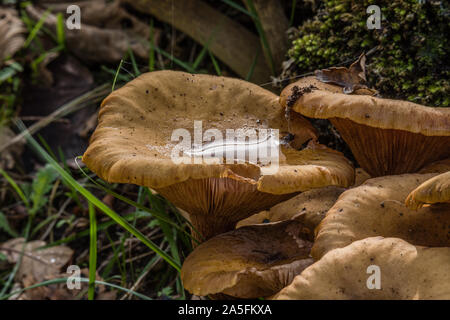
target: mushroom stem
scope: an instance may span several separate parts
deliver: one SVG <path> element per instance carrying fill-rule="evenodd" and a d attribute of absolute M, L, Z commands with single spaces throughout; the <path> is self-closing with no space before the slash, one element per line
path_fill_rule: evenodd
<path fill-rule="evenodd" d="M 272 194 L 259 191 L 255 184 L 245 184 L 231 178 L 208 178 L 206 179 L 194 179 L 155 190 L 175 205 L 189 213 L 190 220 L 193 226 L 202 236 L 206 240 L 216 235 L 233 230 L 239 221 L 248 217 L 253 214 L 269 208 L 280 202 L 287 200 L 299 193 L 291 193 L 279 195 Z M 195 231 L 192 236 L 200 240 Z"/>

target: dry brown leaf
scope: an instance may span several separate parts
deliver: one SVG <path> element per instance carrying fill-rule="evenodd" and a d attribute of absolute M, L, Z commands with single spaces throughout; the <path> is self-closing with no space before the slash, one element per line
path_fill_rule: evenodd
<path fill-rule="evenodd" d="M 38 248 L 47 245 L 45 241 L 36 240 L 26 243 L 24 249 L 24 254 L 20 266 L 16 275 L 16 280 L 20 280 L 27 279 L 28 282 L 31 275 L 36 282 L 40 282 L 45 280 L 47 276 L 59 273 L 61 268 L 67 264 L 73 255 L 73 250 L 66 246 L 58 246 L 41 249 Z M 0 251 L 5 255 L 10 263 L 15 263 L 19 260 L 24 242 L 24 238 L 16 238 L 3 243 L 0 247 Z"/>
<path fill-rule="evenodd" d="M 17 16 L 17 12 L 14 9 L 0 8 L 0 67 L 3 62 L 3 60 L 14 55 L 22 46 L 25 40 L 23 33 L 27 30 L 26 29 L 20 18 Z"/>
<path fill-rule="evenodd" d="M 146 39 L 150 39 L 150 30 L 149 25 L 141 21 L 133 15 L 127 12 L 121 5 L 119 0 L 112 1 L 102 0 L 85 0 L 73 2 L 74 1 L 54 0 L 44 0 L 38 2 L 39 6 L 52 11 L 52 13 L 61 13 L 66 14 L 67 8 L 71 5 L 75 5 L 79 6 L 82 13 L 82 23 L 91 26 L 95 26 L 104 29 L 114 29 L 136 34 L 141 36 Z"/>
<path fill-rule="evenodd" d="M 117 2 L 109 4 L 104 4 L 104 13 L 99 15 L 99 21 L 105 21 L 104 25 L 98 22 L 94 25 L 88 23 L 83 19 L 81 29 L 70 30 L 66 28 L 65 29 L 67 47 L 78 57 L 84 61 L 100 62 L 115 62 L 121 60 L 130 48 L 136 56 L 142 59 L 147 59 L 149 51 L 149 33 L 148 28 L 144 31 L 145 24 L 124 11 Z M 30 17 L 37 21 L 42 17 L 45 11 L 37 6 L 27 5 L 26 10 Z M 56 32 L 57 20 L 55 14 L 48 14 L 44 26 Z M 91 6 L 95 12 L 100 12 L 98 1 L 85 6 L 83 13 L 90 12 L 92 17 Z M 159 37 L 159 31 L 154 30 L 154 41 L 157 45 Z M 132 28 L 122 28 L 122 22 L 129 21 Z M 90 21 L 95 21 L 93 17 Z M 58 5 L 55 9 L 59 9 Z"/>
<path fill-rule="evenodd" d="M 23 249 L 23 254 L 21 262 L 15 277 L 16 282 L 15 287 L 17 289 L 25 288 L 52 278 L 57 278 L 61 268 L 68 263 L 74 253 L 69 247 L 63 246 L 57 246 L 39 250 L 37 249 L 47 244 L 46 242 L 37 240 L 29 242 L 24 245 L 24 238 L 16 238 L 3 243 L 0 247 L 0 253 L 4 254 L 7 258 L 8 262 L 14 264 L 18 262 Z M 21 294 L 10 298 L 16 300 L 29 300 L 44 299 L 48 296 L 50 289 L 46 285 L 28 290 Z"/>
<path fill-rule="evenodd" d="M 38 283 L 59 278 L 66 278 L 71 275 L 66 273 L 63 267 L 67 265 L 71 259 L 73 254 L 73 250 L 66 246 L 59 246 L 51 247 L 39 250 L 38 248 L 46 245 L 45 241 L 36 240 L 26 243 L 25 245 L 21 263 L 15 277 L 14 291 L 29 287 Z M 54 300 L 70 300 L 74 299 L 87 298 L 88 283 L 80 282 L 80 289 L 69 289 L 66 283 L 60 283 L 43 286 L 27 290 L 10 298 L 10 300 L 41 300 L 45 299 Z M 5 255 L 9 263 L 17 263 L 21 254 L 24 242 L 24 238 L 16 238 L 3 243 L 0 247 L 0 253 Z M 112 300 L 116 298 L 116 291 L 108 291 L 105 285 L 96 285 L 96 300 Z M 80 277 L 85 278 L 89 278 L 89 270 L 86 268 L 80 270 Z M 104 281 L 97 273 L 96 281 Z"/>
<path fill-rule="evenodd" d="M 365 65 L 366 57 L 364 53 L 348 68 L 344 67 L 332 67 L 328 69 L 316 70 L 315 73 L 317 79 L 325 83 L 330 83 L 338 85 L 343 87 L 343 92 L 347 94 L 353 93 L 356 89 L 368 89 L 365 84 L 366 80 L 365 69 Z"/>
<path fill-rule="evenodd" d="M 22 154 L 24 142 L 20 141 L 0 152 L 0 169 L 13 169 L 16 159 Z M 0 125 L 0 146 L 4 145 L 16 136 L 8 127 Z"/>

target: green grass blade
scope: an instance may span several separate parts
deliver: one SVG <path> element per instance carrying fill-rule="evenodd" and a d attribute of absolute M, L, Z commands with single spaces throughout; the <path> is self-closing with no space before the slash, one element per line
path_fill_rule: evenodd
<path fill-rule="evenodd" d="M 150 24 L 150 38 L 149 43 L 151 44 L 149 47 L 149 71 L 151 72 L 155 70 L 155 55 L 154 44 L 155 46 L 154 37 L 154 23 L 153 19 L 151 19 Z"/>
<path fill-rule="evenodd" d="M 40 19 L 33 28 L 24 43 L 23 48 L 27 48 L 33 40 L 37 35 L 40 30 L 43 26 L 45 21 L 46 20 L 49 13 L 49 10 L 46 10 Z"/>
<path fill-rule="evenodd" d="M 295 11 L 297 2 L 296 0 L 292 0 L 291 13 L 290 17 L 290 21 L 289 26 L 292 26 L 294 19 L 295 15 Z"/>
<path fill-rule="evenodd" d="M 124 82 L 128 82 L 133 79 L 127 75 L 122 75 L 124 74 L 117 73 L 117 69 L 115 70 L 109 68 L 103 65 L 101 67 L 102 71 L 104 71 L 110 74 L 114 77 L 117 75 L 117 80 L 119 80 Z"/>
<path fill-rule="evenodd" d="M 255 56 L 255 57 L 252 62 L 252 65 L 251 65 L 248 73 L 245 79 L 246 81 L 250 81 L 251 77 L 252 79 L 253 74 L 256 64 L 258 57 L 258 52 Z"/>
<path fill-rule="evenodd" d="M 6 216 L 0 211 L 0 230 L 2 230 L 8 234 L 12 237 L 15 238 L 19 236 L 17 232 L 11 228 L 11 227 Z"/>
<path fill-rule="evenodd" d="M 253 18 L 256 18 L 256 16 L 252 13 L 240 5 L 230 0 L 220 0 L 225 3 L 231 7 Z"/>
<path fill-rule="evenodd" d="M 178 65 L 183 68 L 187 71 L 191 73 L 196 73 L 195 69 L 190 66 L 189 64 L 184 62 L 177 58 L 172 56 L 168 53 L 154 44 L 150 44 L 150 45 L 154 50 Z"/>
<path fill-rule="evenodd" d="M 89 202 L 89 208 L 90 230 L 90 240 L 89 263 L 89 283 L 88 296 L 88 300 L 94 300 L 95 292 L 96 271 L 97 261 L 97 229 L 96 214 L 95 209 L 91 202 Z"/>
<path fill-rule="evenodd" d="M 38 133 L 37 136 L 40 142 L 44 147 L 45 149 L 49 154 L 51 156 L 56 160 L 57 160 L 56 154 L 53 151 L 46 141 L 42 136 L 42 135 Z"/>
<path fill-rule="evenodd" d="M 114 91 L 118 75 L 122 67 L 123 63 L 123 59 L 121 59 L 120 63 L 116 71 L 116 72 L 113 82 L 111 91 Z"/>
<path fill-rule="evenodd" d="M 29 207 L 29 202 L 21 188 L 17 185 L 17 184 L 4 170 L 0 168 L 0 173 L 9 183 L 15 191 L 19 196 L 24 203 L 26 207 Z"/>
<path fill-rule="evenodd" d="M 79 169 L 85 177 L 86 176 L 94 185 L 94 187 L 98 188 L 120 200 L 136 208 L 149 213 L 153 216 L 171 225 L 181 232 L 190 237 L 195 242 L 199 243 L 197 239 L 193 238 L 194 237 L 181 228 L 175 223 L 168 218 L 163 214 L 144 206 L 140 203 L 132 200 L 119 194 L 108 188 L 98 183 L 89 176 L 79 165 L 76 157 L 75 161 Z M 182 217 L 183 219 L 189 226 L 193 232 L 196 232 L 200 238 L 202 237 L 198 231 L 193 227 L 189 220 Z"/>
<path fill-rule="evenodd" d="M 217 75 L 220 76 L 222 75 L 220 67 L 216 59 L 212 53 L 208 50 L 209 55 L 212 62 Z"/>
<path fill-rule="evenodd" d="M 139 70 L 138 65 L 137 65 L 133 51 L 130 46 L 128 49 L 128 51 L 132 65 L 135 77 L 139 76 L 142 73 Z"/>
<path fill-rule="evenodd" d="M 57 30 L 56 28 L 57 34 L 57 42 L 60 47 L 65 48 L 65 36 L 64 21 L 64 17 L 62 13 L 58 13 L 57 16 L 57 26 L 56 24 Z"/>
<path fill-rule="evenodd" d="M 0 70 L 0 84 L 4 81 L 11 78 L 16 74 L 23 71 L 23 67 L 18 63 L 17 62 L 13 62 L 8 66 Z"/>
<path fill-rule="evenodd" d="M 199 65 L 203 60 L 205 56 L 208 51 L 208 50 L 207 46 L 204 46 L 197 57 L 196 58 L 192 66 L 194 70 L 198 70 L 197 69 Z"/>
<path fill-rule="evenodd" d="M 253 19 L 254 23 L 260 37 L 260 39 L 264 52 L 266 53 L 269 64 L 269 66 L 271 69 L 272 75 L 275 75 L 276 72 L 272 54 L 263 28 L 261 24 L 252 0 L 246 0 L 246 3 L 248 7 L 250 12 L 256 17 L 254 18 Z"/>
<path fill-rule="evenodd" d="M 59 245 L 68 243 L 87 236 L 90 235 L 90 230 L 83 230 L 83 231 L 56 241 L 53 242 L 45 246 L 41 247 L 40 248 L 40 249 L 44 249 L 44 248 L 57 246 Z M 116 222 L 111 220 L 112 221 L 107 221 L 97 225 L 97 231 L 101 231 L 106 230 L 111 226 L 115 224 L 116 224 Z M 122 217 L 127 221 L 134 221 L 135 217 L 135 213 L 131 213 Z M 139 218 L 143 218 L 145 217 L 141 217 Z"/>
<path fill-rule="evenodd" d="M 152 250 L 159 255 L 168 263 L 178 271 L 181 271 L 181 266 L 170 256 L 164 252 L 154 243 L 119 215 L 77 182 L 72 176 L 68 173 L 38 144 L 34 138 L 29 135 L 25 126 L 19 119 L 16 123 L 20 130 L 25 132 L 25 137 L 39 155 L 43 157 L 48 163 L 52 165 L 64 180 L 73 187 L 90 202 L 96 207 L 107 215 L 119 225 L 132 234 Z"/>

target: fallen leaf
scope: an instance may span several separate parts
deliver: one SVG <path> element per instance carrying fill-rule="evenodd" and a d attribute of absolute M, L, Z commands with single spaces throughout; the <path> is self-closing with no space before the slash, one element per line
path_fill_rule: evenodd
<path fill-rule="evenodd" d="M 76 29 L 70 30 L 65 27 L 66 44 L 69 50 L 83 61 L 100 62 L 115 62 L 121 60 L 130 48 L 137 57 L 144 59 L 148 58 L 149 48 L 150 27 L 123 9 L 118 1 L 110 3 L 103 1 L 84 1 L 79 3 L 82 14 L 81 29 Z M 25 8 L 31 18 L 37 21 L 43 16 L 45 10 L 39 7 L 30 4 Z M 65 13 L 67 8 L 71 3 L 49 3 L 41 2 L 42 7 Z M 57 20 L 56 15 L 49 13 L 44 23 L 45 27 L 55 31 L 57 27 Z M 153 31 L 155 44 L 157 44 L 160 32 L 156 29 Z"/>
<path fill-rule="evenodd" d="M 13 264 L 17 263 L 21 254 L 23 247 L 23 254 L 21 263 L 15 277 L 15 282 L 13 286 L 13 292 L 23 289 L 42 282 L 60 278 L 66 278 L 73 274 L 66 273 L 63 267 L 67 265 L 72 258 L 73 252 L 71 248 L 62 245 L 43 249 L 38 248 L 47 245 L 45 241 L 36 240 L 26 243 L 24 248 L 24 238 L 16 238 L 3 243 L 0 247 L 0 254 L 4 255 L 9 263 Z M 87 299 L 88 283 L 84 282 L 80 282 L 80 288 L 69 289 L 66 282 L 32 288 L 9 298 L 12 300 L 62 300 Z M 116 291 L 109 291 L 105 285 L 96 285 L 96 294 L 95 298 L 98 300 L 114 300 L 116 297 Z M 85 268 L 80 270 L 80 277 L 85 278 L 89 278 L 89 270 Z M 104 281 L 97 273 L 96 281 Z"/>
<path fill-rule="evenodd" d="M 28 282 L 32 282 L 36 283 L 44 281 L 49 275 L 54 275 L 60 273 L 62 267 L 66 265 L 71 259 L 73 254 L 73 250 L 66 246 L 58 246 L 42 249 L 38 249 L 46 245 L 46 241 L 35 240 L 25 244 L 23 251 L 23 255 L 21 263 L 15 277 L 17 281 L 21 281 L 25 279 Z M 7 258 L 8 262 L 13 264 L 17 263 L 21 254 L 23 246 L 25 240 L 22 238 L 15 238 L 3 243 L 0 247 L 0 253 L 3 253 Z"/>
<path fill-rule="evenodd" d="M 23 45 L 25 41 L 24 34 L 27 31 L 22 21 L 18 16 L 16 10 L 5 8 L 0 8 L 0 67 L 3 63 L 3 60 L 14 55 Z"/>
<path fill-rule="evenodd" d="M 365 84 L 366 80 L 366 76 L 365 74 L 366 70 L 365 65 L 366 57 L 364 53 L 348 68 L 344 67 L 332 67 L 328 69 L 316 70 L 315 73 L 317 79 L 325 83 L 330 83 L 338 85 L 343 87 L 343 92 L 346 94 L 354 93 L 353 92 L 358 89 L 367 89 L 367 86 Z"/>

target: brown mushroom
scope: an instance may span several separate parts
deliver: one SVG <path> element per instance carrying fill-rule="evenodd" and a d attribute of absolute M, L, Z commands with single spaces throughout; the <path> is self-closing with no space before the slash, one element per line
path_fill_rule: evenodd
<path fill-rule="evenodd" d="M 450 203 L 450 171 L 434 177 L 424 182 L 411 192 L 408 196 L 405 202 L 407 207 L 413 210 L 421 209 L 425 204 Z"/>
<path fill-rule="evenodd" d="M 395 300 L 418 299 L 450 299 L 450 247 L 438 248 L 416 247 L 399 238 L 391 238 L 373 237 L 357 241 L 348 246 L 330 251 L 320 260 L 306 269 L 288 286 L 272 297 L 278 300 L 323 299 L 386 299 Z"/>
<path fill-rule="evenodd" d="M 351 95 L 335 92 L 339 89 L 327 84 L 322 86 L 316 79 L 314 83 L 309 77 L 287 86 L 283 91 L 280 100 L 281 105 L 310 118 L 329 119 L 339 132 L 352 151 L 359 164 L 373 177 L 393 174 L 414 173 L 424 166 L 432 162 L 450 157 L 450 108 L 432 108 L 406 101 L 377 98 L 369 95 Z"/>
<path fill-rule="evenodd" d="M 251 216 L 238 222 L 236 227 L 239 228 L 245 226 L 265 223 L 282 221 L 294 219 L 302 223 L 313 232 L 316 227 L 325 216 L 326 212 L 332 207 L 338 198 L 345 190 L 344 188 L 331 186 L 327 187 L 306 191 L 284 202 L 278 204 L 271 208 L 267 211 L 263 211 L 257 214 Z"/>
<path fill-rule="evenodd" d="M 253 84 L 236 79 L 206 75 L 196 75 L 171 71 L 159 71 L 142 75 L 111 94 L 103 101 L 99 114 L 99 123 L 91 139 L 89 147 L 83 157 L 83 162 L 102 179 L 116 183 L 132 183 L 152 188 L 179 207 L 189 213 L 193 226 L 205 239 L 233 229 L 238 221 L 254 213 L 268 208 L 295 195 L 299 192 L 330 185 L 347 186 L 353 184 L 354 174 L 351 164 L 342 154 L 319 145 L 313 144 L 301 151 L 295 150 L 284 144 L 275 155 L 280 156 L 276 172 L 268 172 L 269 166 L 265 163 L 237 157 L 234 149 L 231 164 L 218 155 L 203 161 L 206 154 L 195 150 L 212 150 L 211 145 L 217 145 L 213 137 L 201 137 L 202 131 L 222 134 L 231 129 L 240 130 L 278 130 L 280 138 L 291 137 L 283 112 L 278 105 L 278 96 Z M 295 123 L 297 143 L 315 139 L 315 130 L 308 121 L 301 117 Z M 189 148 L 192 137 L 196 148 L 185 150 L 175 162 L 174 150 L 187 140 Z M 235 146 L 236 140 L 226 138 L 219 147 L 227 148 L 226 143 Z"/>
<path fill-rule="evenodd" d="M 437 247 L 450 246 L 450 204 L 437 207 L 429 207 L 416 211 L 408 209 L 404 204 L 409 191 L 437 174 L 404 174 L 404 175 L 381 177 L 368 180 L 359 187 L 345 191 L 334 205 L 328 212 L 316 230 L 316 237 L 312 252 L 312 256 L 317 260 L 332 249 L 344 247 L 358 240 L 373 236 L 396 237 L 404 239 L 414 245 Z"/>
<path fill-rule="evenodd" d="M 309 257 L 311 242 L 306 240 L 309 233 L 304 231 L 305 227 L 300 223 L 292 220 L 262 225 L 247 226 L 214 237 L 201 244 L 186 258 L 181 271 L 181 278 L 185 289 L 194 294 L 201 296 L 223 294 L 237 298 L 250 298 L 267 297 L 277 292 L 287 285 L 302 271 L 314 261 Z"/>
<path fill-rule="evenodd" d="M 323 219 L 328 211 L 335 203 L 338 198 L 346 189 L 329 185 L 329 187 L 308 190 L 286 201 L 282 202 L 267 210 L 260 212 L 238 222 L 235 228 L 250 225 L 273 222 L 295 219 L 303 223 L 313 231 Z M 357 187 L 371 177 L 360 167 L 355 170 L 355 182 L 351 187 Z"/>

